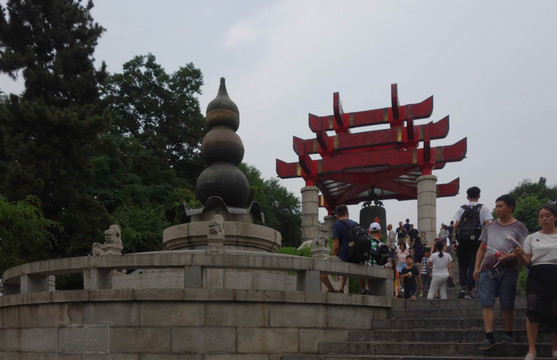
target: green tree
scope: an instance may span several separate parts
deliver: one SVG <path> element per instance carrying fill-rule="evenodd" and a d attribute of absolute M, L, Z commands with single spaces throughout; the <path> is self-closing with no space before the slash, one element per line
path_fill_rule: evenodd
<path fill-rule="evenodd" d="M 543 183 L 534 183 L 529 180 L 524 180 L 508 194 L 512 195 L 517 201 L 517 205 L 513 215 L 522 222 L 528 228 L 529 232 L 533 232 L 539 229 L 539 226 L 537 216 L 537 210 L 542 206 L 547 203 L 557 204 L 557 186 L 547 186 Z"/>
<path fill-rule="evenodd" d="M 0 4 L 0 70 L 15 79 L 21 70 L 25 83 L 23 100 L 33 100 L 42 99 L 45 104 L 60 107 L 76 104 L 94 103 L 98 97 L 98 84 L 106 75 L 104 63 L 99 71 L 95 70 L 93 55 L 97 40 L 104 30 L 101 26 L 94 22 L 90 14 L 93 4 L 91 0 L 83 7 L 80 0 L 46 0 L 40 1 L 8 0 L 5 10 Z"/>
<path fill-rule="evenodd" d="M 95 70 L 93 54 L 98 38 L 104 29 L 93 21 L 90 12 L 93 5 L 89 0 L 84 7 L 80 1 L 66 0 L 51 0 L 37 1 L 9 0 L 5 8 L 0 8 L 0 70 L 14 78 L 22 74 L 26 86 L 21 95 L 12 95 L 0 104 L 0 192 L 9 200 L 20 200 L 31 194 L 36 195 L 41 201 L 44 217 L 63 224 L 63 231 L 52 248 L 51 256 L 81 255 L 88 252 L 92 242 L 102 237 L 102 232 L 108 225 L 108 214 L 102 204 L 84 191 L 94 172 L 89 159 L 98 143 L 99 134 L 105 131 L 108 124 L 108 117 L 96 114 L 94 106 L 98 100 L 99 82 L 107 76 L 103 64 L 99 70 Z"/>
<path fill-rule="evenodd" d="M 183 203 L 187 203 L 189 207 L 197 208 L 201 205 L 190 190 L 172 185 L 176 183 L 174 169 L 163 169 L 160 161 L 151 151 L 144 148 L 137 139 L 123 137 L 117 134 L 106 134 L 103 138 L 102 154 L 97 154 L 92 161 L 96 170 L 95 182 L 89 187 L 89 191 L 99 200 L 103 202 L 110 213 L 111 222 L 121 225 L 124 248 L 124 253 L 160 250 L 162 245 L 162 232 L 168 226 L 186 222 Z"/>
<path fill-rule="evenodd" d="M 53 234 L 55 234 L 61 230 L 61 224 L 52 221 L 45 218 L 42 213 L 40 201 L 37 197 L 29 196 L 22 200 L 15 202 L 9 202 L 0 194 L 0 276 L 6 269 L 22 263 L 46 259 L 48 252 L 44 250 L 51 248 L 55 245 L 56 240 Z"/>
<path fill-rule="evenodd" d="M 102 202 L 111 215 L 112 222 L 118 223 L 122 228 L 125 252 L 160 250 L 162 243 L 162 233 L 165 227 L 186 221 L 183 202 L 193 207 L 200 207 L 191 190 L 194 182 L 203 168 L 200 156 L 200 146 L 204 131 L 204 120 L 195 94 L 200 92 L 202 74 L 191 63 L 172 74 L 167 74 L 152 55 L 135 57 L 124 65 L 123 73 L 109 76 L 106 83 L 102 88 L 102 100 L 98 106 L 108 109 L 111 119 L 110 130 L 101 137 L 101 143 L 92 160 L 95 167 L 95 181 L 89 186 L 89 192 Z"/>
<path fill-rule="evenodd" d="M 260 171 L 252 166 L 241 163 L 239 168 L 246 176 L 250 184 L 250 201 L 257 201 L 261 206 L 265 219 L 265 225 L 270 227 L 280 232 L 282 236 L 282 246 L 298 246 L 301 242 L 301 207 L 299 199 L 282 186 L 276 178 L 266 180 L 262 179 Z"/>
<path fill-rule="evenodd" d="M 205 128 L 205 123 L 196 94 L 200 94 L 203 81 L 201 71 L 190 62 L 170 75 L 157 63 L 154 55 L 149 54 L 145 56 L 137 56 L 123 65 L 123 73 L 111 75 L 103 89 L 103 106 L 110 109 L 113 119 L 111 131 L 125 137 L 138 139 L 145 149 L 151 151 L 154 157 L 159 159 L 161 167 L 175 170 L 178 177 L 188 180 L 190 185 L 194 184 L 203 167 L 200 155 L 200 148 Z"/>

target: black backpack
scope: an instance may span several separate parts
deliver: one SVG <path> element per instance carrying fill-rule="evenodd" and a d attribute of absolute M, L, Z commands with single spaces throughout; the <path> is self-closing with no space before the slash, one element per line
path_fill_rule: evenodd
<path fill-rule="evenodd" d="M 380 243 L 375 251 L 375 253 L 372 248 L 372 256 L 376 263 L 381 266 L 386 264 L 390 256 L 390 250 L 388 246 L 386 244 Z"/>
<path fill-rule="evenodd" d="M 479 240 L 482 230 L 482 225 L 480 219 L 480 210 L 483 204 L 477 204 L 473 206 L 464 205 L 460 206 L 465 210 L 462 215 L 458 227 L 457 238 L 458 242 Z"/>
<path fill-rule="evenodd" d="M 344 225 L 348 227 L 349 233 L 348 254 L 348 261 L 355 263 L 361 263 L 366 261 L 370 259 L 371 253 L 371 238 L 369 234 L 362 228 L 356 223 L 342 220 L 341 221 Z"/>

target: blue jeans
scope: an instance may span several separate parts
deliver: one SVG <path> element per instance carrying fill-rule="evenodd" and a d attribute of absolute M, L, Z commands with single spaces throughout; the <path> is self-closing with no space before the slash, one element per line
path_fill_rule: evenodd
<path fill-rule="evenodd" d="M 495 297 L 499 297 L 501 310 L 512 310 L 515 308 L 516 286 L 519 272 L 511 270 L 500 270 L 498 274 L 500 275 L 493 279 L 489 279 L 489 271 L 481 271 L 479 281 L 480 292 L 480 303 L 482 307 L 489 307 L 495 305 Z"/>

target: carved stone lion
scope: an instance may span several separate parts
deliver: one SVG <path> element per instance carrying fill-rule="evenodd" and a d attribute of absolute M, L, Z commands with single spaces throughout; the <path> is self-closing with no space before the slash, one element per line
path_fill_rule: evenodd
<path fill-rule="evenodd" d="M 119 225 L 113 224 L 105 231 L 105 240 L 104 244 L 97 243 L 93 243 L 92 248 L 92 256 L 105 255 L 120 255 L 123 248 L 121 236 L 121 231 Z"/>
<path fill-rule="evenodd" d="M 119 226 L 120 225 L 112 224 L 105 232 L 105 245 L 109 244 L 118 245 L 122 245 L 121 234 L 121 230 Z"/>
<path fill-rule="evenodd" d="M 224 235 L 224 218 L 220 215 L 216 214 L 213 218 L 209 223 L 209 234 L 212 235 Z"/>
<path fill-rule="evenodd" d="M 320 226 L 318 227 L 318 231 L 315 241 L 314 239 L 315 245 L 316 247 L 327 246 L 328 242 L 328 230 L 326 226 Z"/>

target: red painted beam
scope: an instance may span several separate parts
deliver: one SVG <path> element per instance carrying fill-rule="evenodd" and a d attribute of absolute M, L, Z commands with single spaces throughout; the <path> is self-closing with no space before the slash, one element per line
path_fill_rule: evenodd
<path fill-rule="evenodd" d="M 385 150 L 373 151 L 368 153 L 346 154 L 339 154 L 329 159 L 311 160 L 310 173 L 318 175 L 337 173 L 341 173 L 345 174 L 358 171 L 357 169 L 361 169 L 366 167 L 385 166 L 395 167 L 402 166 L 422 166 L 428 164 L 423 161 L 424 157 L 424 149 L 416 149 L 407 151 L 391 150 Z M 463 159 L 466 153 L 466 139 L 464 139 L 452 145 L 431 148 L 432 159 L 434 163 L 441 163 L 459 161 Z"/>
<path fill-rule="evenodd" d="M 334 115 L 324 116 L 317 116 L 309 113 L 309 127 L 314 132 L 322 130 L 334 130 L 340 132 L 346 132 L 344 128 L 353 128 L 365 126 L 384 124 L 389 124 L 393 127 L 402 126 L 404 121 L 410 116 L 414 119 L 421 119 L 430 117 L 433 110 L 433 96 L 432 96 L 419 103 L 406 105 L 398 107 L 399 111 L 399 115 L 396 119 L 393 114 L 392 108 L 375 109 L 366 111 L 347 113 L 342 114 L 343 127 L 339 127 Z"/>
<path fill-rule="evenodd" d="M 457 178 L 450 182 L 451 183 L 437 185 L 437 197 L 448 197 L 457 195 L 459 190 L 460 184 L 460 180 L 461 179 Z"/>
<path fill-rule="evenodd" d="M 404 167 L 392 168 L 390 167 L 379 170 L 377 172 L 367 173 L 357 172 L 359 173 L 353 173 L 331 174 L 327 175 L 327 179 L 339 182 L 343 182 L 356 185 L 363 185 L 368 187 L 372 186 L 376 188 L 382 183 L 389 180 L 394 179 L 412 172 L 419 172 L 419 168 L 415 166 L 410 166 L 408 167 Z"/>
<path fill-rule="evenodd" d="M 392 110 L 393 118 L 398 120 L 399 118 L 399 106 L 398 93 L 397 84 L 395 83 L 396 84 L 391 84 L 391 106 Z"/>
<path fill-rule="evenodd" d="M 383 166 L 390 167 L 404 167 L 413 166 L 420 167 L 428 164 L 423 161 L 424 157 L 424 149 L 416 149 L 407 151 L 391 150 L 387 150 L 373 151 L 368 153 L 348 154 L 339 154 L 329 159 L 313 160 L 305 152 L 300 157 L 300 164 L 296 163 L 286 163 L 278 159 L 276 165 L 278 175 L 282 178 L 303 177 L 307 180 L 306 175 L 322 176 L 326 173 L 328 177 L 334 174 L 341 174 L 345 175 L 352 172 L 356 173 L 360 172 L 364 168 Z M 432 161 L 436 164 L 440 165 L 449 162 L 461 161 L 465 157 L 466 151 L 466 137 L 453 145 L 437 147 L 430 150 Z"/>
<path fill-rule="evenodd" d="M 281 160 L 277 159 L 276 160 L 276 171 L 278 176 L 283 179 L 290 178 L 300 177 L 302 176 L 301 172 L 301 168 L 299 164 L 297 163 L 287 163 Z"/>
<path fill-rule="evenodd" d="M 366 193 L 369 187 L 358 186 L 352 193 L 356 193 L 357 194 L 351 197 L 347 193 L 341 197 L 335 198 L 328 194 L 328 197 L 332 199 L 330 205 L 323 200 L 320 201 L 320 206 L 325 207 L 330 211 L 340 204 L 352 205 L 359 204 L 370 199 Z M 388 188 L 390 193 L 394 190 L 403 188 L 395 186 L 387 186 L 383 189 L 375 187 L 377 200 L 397 200 L 401 201 L 408 200 L 416 200 L 417 196 L 417 188 L 412 186 L 408 186 L 400 193 L 396 193 L 389 195 L 386 194 Z M 448 184 L 437 184 L 437 197 L 448 197 L 458 195 L 459 185 L 459 177 Z M 320 195 L 320 199 L 325 199 L 325 195 Z M 319 183 L 315 184 L 319 187 Z"/>
<path fill-rule="evenodd" d="M 402 127 L 396 128 L 370 131 L 366 132 L 336 135 L 337 136 L 327 136 L 325 131 L 316 132 L 317 139 L 301 139 L 294 136 L 294 151 L 298 154 L 301 147 L 309 154 L 319 153 L 323 156 L 330 157 L 333 153 L 356 152 L 360 153 L 382 149 L 408 147 L 410 142 Z M 425 136 L 426 128 L 429 129 L 429 139 L 441 139 L 447 137 L 449 130 L 449 116 L 446 117 L 437 122 L 414 126 L 414 133 L 417 134 L 416 140 L 421 141 L 425 140 Z"/>

